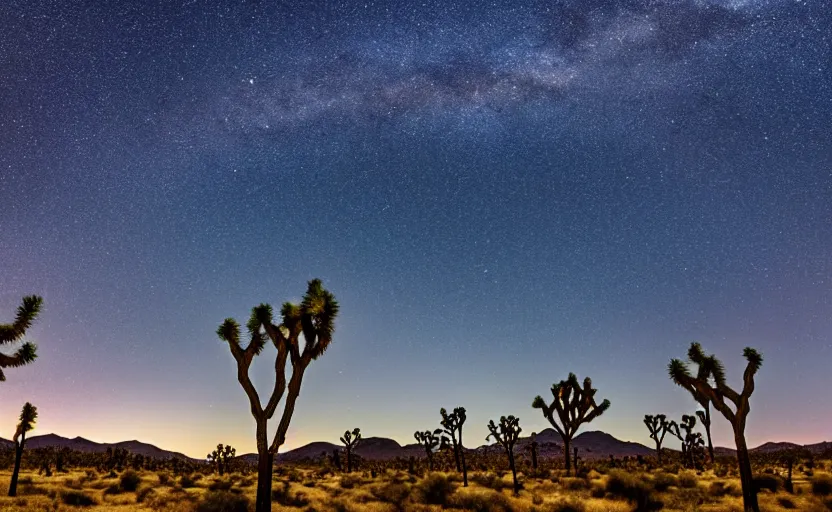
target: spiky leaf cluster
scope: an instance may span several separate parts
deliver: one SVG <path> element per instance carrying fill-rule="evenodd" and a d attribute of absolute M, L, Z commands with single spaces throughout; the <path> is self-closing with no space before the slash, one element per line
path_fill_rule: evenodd
<path fill-rule="evenodd" d="M 547 404 L 541 396 L 537 396 L 533 402 L 532 407 L 542 410 L 544 415 L 561 436 L 571 439 L 582 424 L 590 422 L 608 410 L 610 406 L 609 400 L 604 400 L 601 404 L 597 404 L 595 400 L 596 389 L 592 388 L 591 378 L 586 377 L 581 387 L 575 373 L 570 373 L 567 379 L 553 385 L 551 389 L 553 400 L 551 404 Z"/>
<path fill-rule="evenodd" d="M 22 304 L 17 308 L 15 320 L 9 324 L 0 324 L 0 346 L 15 343 L 21 341 L 27 330 L 33 323 L 41 310 L 43 301 L 41 297 L 33 295 L 22 298 Z M 11 356 L 0 352 L 0 382 L 7 380 L 2 368 L 15 368 L 26 365 L 34 361 L 37 356 L 36 350 L 37 346 L 31 342 L 24 342 Z"/>
<path fill-rule="evenodd" d="M 21 411 L 17 428 L 13 437 L 13 441 L 17 443 L 19 437 L 32 430 L 37 419 L 38 414 L 37 412 L 37 408 L 27 401 Z"/>
<path fill-rule="evenodd" d="M 352 432 L 346 430 L 344 434 L 339 440 L 346 446 L 346 448 L 350 451 L 356 447 L 359 443 L 361 439 L 361 434 L 359 428 L 355 428 Z"/>
<path fill-rule="evenodd" d="M 509 414 L 509 417 L 501 416 L 499 424 L 495 424 L 493 420 L 489 420 L 488 428 L 490 433 L 486 438 L 487 441 L 492 437 L 508 451 L 512 450 L 518 439 L 522 429 L 519 425 L 519 418 Z"/>

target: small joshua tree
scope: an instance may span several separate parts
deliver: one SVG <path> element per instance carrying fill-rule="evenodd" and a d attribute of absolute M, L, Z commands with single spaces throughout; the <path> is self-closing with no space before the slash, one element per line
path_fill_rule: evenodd
<path fill-rule="evenodd" d="M 693 431 L 696 425 L 696 417 L 691 415 L 682 415 L 682 423 L 678 426 L 685 435 L 681 437 L 683 444 L 683 455 L 685 458 L 685 465 L 695 469 L 697 455 L 704 446 L 704 441 L 701 434 Z"/>
<path fill-rule="evenodd" d="M 464 447 L 462 441 L 462 429 L 466 419 L 466 411 L 464 407 L 458 407 L 450 414 L 443 408 L 439 409 L 443 420 L 440 423 L 444 429 L 444 433 L 448 435 L 452 442 L 457 471 L 461 471 L 463 475 L 463 486 L 468 487 L 467 468 L 465 458 Z"/>
<path fill-rule="evenodd" d="M 581 387 L 575 374 L 570 373 L 568 379 L 552 385 L 551 391 L 554 399 L 548 406 L 540 395 L 535 398 L 532 404 L 533 408 L 542 409 L 544 416 L 562 438 L 564 446 L 565 465 L 568 475 L 571 466 L 570 455 L 570 445 L 573 438 L 578 429 L 582 424 L 590 422 L 605 412 L 610 406 L 609 400 L 604 400 L 599 406 L 594 399 L 597 390 L 592 388 L 591 380 L 588 376 Z"/>
<path fill-rule="evenodd" d="M 16 491 L 21 461 L 27 432 L 33 430 L 37 417 L 37 408 L 28 402 L 23 406 L 16 431 L 13 438 L 15 445 L 15 458 L 14 467 L 9 487 L 8 496 L 12 497 L 16 496 Z"/>
<path fill-rule="evenodd" d="M 224 445 L 220 442 L 215 450 L 208 455 L 208 461 L 214 466 L 215 470 L 221 476 L 229 472 L 230 465 L 232 460 L 236 455 L 236 449 L 228 445 Z"/>
<path fill-rule="evenodd" d="M 528 446 L 531 455 L 532 461 L 532 469 L 537 472 L 538 466 L 538 459 L 537 457 L 539 444 L 536 439 L 536 433 L 533 431 L 530 437 L 530 442 Z"/>
<path fill-rule="evenodd" d="M 748 414 L 750 410 L 749 399 L 755 388 L 754 377 L 762 364 L 763 358 L 754 348 L 746 347 L 742 353 L 748 362 L 743 377 L 743 387 L 741 392 L 737 392 L 726 384 L 723 364 L 714 355 L 706 356 L 699 343 L 692 343 L 688 351 L 688 359 L 699 367 L 695 376 L 691 374 L 686 364 L 679 359 L 672 359 L 668 366 L 669 375 L 674 382 L 688 391 L 695 399 L 698 394 L 705 398 L 731 423 L 734 434 L 743 493 L 744 511 L 749 512 L 759 512 L 759 508 L 747 446 L 744 434 Z M 734 405 L 733 411 L 728 402 Z"/>
<path fill-rule="evenodd" d="M 355 428 L 352 432 L 346 431 L 340 440 L 345 446 L 345 450 L 347 458 L 347 472 L 351 474 L 352 468 L 352 455 L 355 448 L 359 443 L 361 439 L 360 428 Z"/>
<path fill-rule="evenodd" d="M 443 438 L 443 429 L 437 429 L 432 432 L 428 430 L 422 432 L 418 431 L 414 433 L 414 437 L 419 444 L 424 447 L 428 463 L 428 470 L 433 472 L 433 457 L 435 452 L 439 447 Z"/>
<path fill-rule="evenodd" d="M 41 310 L 42 304 L 42 297 L 32 295 L 22 298 L 22 305 L 18 307 L 14 321 L 10 324 L 0 324 L 0 347 L 20 341 L 25 335 L 26 331 L 32 324 Z M 0 352 L 0 381 L 6 381 L 3 368 L 14 368 L 26 365 L 36 360 L 36 344 L 29 342 L 24 342 L 11 356 Z"/>
<path fill-rule="evenodd" d="M 644 422 L 650 433 L 650 438 L 654 440 L 656 447 L 658 464 L 662 465 L 662 445 L 666 435 L 669 430 L 670 422 L 668 422 L 665 414 L 660 414 L 656 415 L 644 415 Z"/>
<path fill-rule="evenodd" d="M 705 397 L 700 395 L 696 399 L 699 404 L 703 407 L 703 410 L 697 410 L 696 415 L 703 426 L 705 430 L 707 441 L 707 445 L 709 460 L 712 465 L 715 461 L 711 433 L 711 426 L 710 403 Z"/>
<path fill-rule="evenodd" d="M 519 493 L 519 483 L 518 483 L 513 449 L 522 430 L 519 424 L 519 419 L 511 415 L 509 417 L 501 416 L 499 425 L 497 425 L 491 419 L 488 426 L 490 433 L 486 438 L 487 442 L 492 436 L 498 443 L 502 445 L 506 452 L 513 477 L 513 486 L 515 494 Z"/>
<path fill-rule="evenodd" d="M 237 377 L 249 400 L 251 413 L 256 423 L 256 442 L 258 453 L 258 481 L 255 512 L 267 512 L 271 510 L 273 465 L 275 456 L 283 444 L 293 414 L 305 371 L 311 362 L 324 354 L 331 342 L 339 306 L 332 293 L 324 289 L 321 281 L 316 279 L 308 282 L 308 287 L 301 304 L 284 303 L 281 309 L 281 321 L 279 325 L 274 325 L 272 307 L 268 304 L 261 304 L 253 308 L 247 325 L 250 341 L 244 349 L 241 343 L 240 326 L 233 318 L 226 319 L 216 332 L 219 338 L 227 343 L 237 365 Z M 254 356 L 261 354 L 269 339 L 277 349 L 275 364 L 275 385 L 265 408 L 248 374 Z M 271 444 L 267 441 L 267 423 L 274 415 L 288 388 L 282 414 Z M 287 389 L 286 371 L 287 360 L 292 370 Z M 301 345 L 301 334 L 304 340 Z"/>

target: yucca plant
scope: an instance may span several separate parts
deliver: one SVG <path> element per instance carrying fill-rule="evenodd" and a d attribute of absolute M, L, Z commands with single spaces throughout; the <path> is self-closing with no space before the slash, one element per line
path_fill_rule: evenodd
<path fill-rule="evenodd" d="M 564 445 L 565 466 L 568 475 L 571 467 L 570 452 L 570 447 L 572 439 L 581 425 L 590 422 L 608 410 L 610 406 L 609 400 L 604 400 L 599 406 L 596 402 L 594 397 L 598 390 L 592 388 L 591 380 L 588 376 L 581 387 L 574 373 L 570 373 L 567 379 L 552 385 L 551 392 L 554 399 L 552 403 L 547 405 L 541 396 L 535 397 L 531 407 L 541 409 L 545 417 L 561 437 Z"/>
<path fill-rule="evenodd" d="M 467 469 L 464 448 L 462 440 L 462 432 L 463 426 L 467 418 L 465 407 L 457 407 L 449 415 L 444 407 L 439 410 L 442 417 L 440 423 L 444 429 L 444 433 L 451 439 L 453 447 L 454 456 L 457 468 L 457 471 L 461 471 L 463 476 L 463 486 L 468 487 Z"/>
<path fill-rule="evenodd" d="M 41 297 L 33 295 L 22 298 L 22 304 L 18 307 L 13 324 L 0 324 L 0 349 L 4 345 L 10 345 L 21 341 L 41 310 L 43 301 Z M 24 342 L 11 356 L 0 352 L 0 381 L 6 381 L 3 368 L 15 368 L 26 365 L 34 361 L 37 357 L 35 344 L 31 342 Z"/>
<path fill-rule="evenodd" d="M 662 465 L 662 446 L 664 439 L 670 428 L 670 422 L 666 419 L 666 415 L 662 414 L 658 414 L 656 415 L 645 415 L 643 420 L 650 433 L 650 438 L 653 439 L 656 445 L 657 457 L 658 464 Z"/>
<path fill-rule="evenodd" d="M 352 470 L 353 452 L 355 448 L 359 443 L 361 439 L 360 428 L 355 428 L 352 432 L 346 431 L 340 440 L 345 446 L 345 450 L 347 458 L 347 473 L 351 473 Z"/>
<path fill-rule="evenodd" d="M 699 343 L 692 343 L 688 351 L 688 359 L 699 367 L 695 376 L 692 375 L 686 364 L 678 359 L 672 359 L 668 366 L 669 377 L 678 385 L 690 392 L 695 399 L 699 396 L 706 398 L 730 423 L 733 429 L 742 486 L 744 508 L 745 512 L 760 512 L 744 433 L 750 408 L 749 399 L 755 388 L 754 378 L 763 361 L 762 355 L 753 348 L 747 347 L 742 351 L 747 363 L 743 376 L 743 387 L 740 393 L 726 385 L 724 366 L 714 355 L 706 356 Z"/>
<path fill-rule="evenodd" d="M 14 467 L 9 487 L 8 496 L 12 497 L 16 496 L 17 485 L 21 461 L 26 438 L 26 433 L 32 430 L 37 418 L 37 408 L 27 401 L 23 407 L 19 418 L 19 422 L 13 438 L 15 445 L 15 458 Z"/>
<path fill-rule="evenodd" d="M 414 433 L 414 437 L 419 444 L 425 449 L 426 455 L 428 462 L 428 470 L 433 472 L 433 455 L 443 442 L 443 429 L 437 429 L 432 432 L 430 430 L 422 431 L 417 431 Z"/>
<path fill-rule="evenodd" d="M 518 439 L 522 429 L 519 425 L 519 418 L 512 416 L 501 416 L 499 425 L 495 424 L 492 419 L 487 426 L 490 432 L 486 438 L 486 442 L 492 437 L 502 446 L 506 452 L 513 478 L 513 487 L 515 495 L 519 493 L 519 485 L 517 477 L 514 455 L 514 447 Z"/>
<path fill-rule="evenodd" d="M 217 330 L 218 337 L 227 343 L 237 366 L 237 377 L 249 400 L 251 413 L 256 423 L 256 436 L 258 455 L 258 482 L 256 502 L 256 512 L 266 512 L 271 510 L 273 465 L 275 456 L 285 441 L 286 435 L 300 390 L 304 374 L 309 364 L 325 353 L 332 341 L 335 320 L 339 307 L 334 295 L 324 288 L 320 280 L 315 279 L 308 282 L 308 287 L 301 304 L 284 303 L 280 312 L 281 320 L 278 325 L 274 324 L 272 307 L 268 304 L 261 304 L 253 308 L 247 325 L 249 341 L 245 349 L 241 345 L 240 326 L 233 318 L 226 319 Z M 267 404 L 263 406 L 248 374 L 253 358 L 261 353 L 268 340 L 272 341 L 277 350 L 275 362 L 275 384 Z M 273 416 L 285 393 L 283 411 L 272 442 L 267 442 L 267 423 Z M 291 368 L 291 376 L 287 385 L 286 372 L 287 360 Z M 302 335 L 305 343 L 299 342 Z"/>

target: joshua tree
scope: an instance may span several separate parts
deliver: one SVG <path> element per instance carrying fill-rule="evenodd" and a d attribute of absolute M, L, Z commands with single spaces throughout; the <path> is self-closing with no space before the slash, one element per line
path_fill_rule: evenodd
<path fill-rule="evenodd" d="M 37 418 L 37 408 L 28 402 L 23 406 L 18 425 L 13 438 L 15 445 L 15 456 L 14 467 L 10 483 L 8 495 L 12 497 L 16 496 L 16 491 L 21 461 L 25 443 L 26 433 L 34 428 L 34 424 Z"/>
<path fill-rule="evenodd" d="M 704 445 L 704 441 L 700 433 L 692 432 L 696 425 L 696 417 L 691 415 L 682 415 L 682 423 L 678 426 L 685 434 L 681 437 L 683 444 L 683 456 L 686 456 L 685 464 L 693 468 L 696 466 L 696 454 Z"/>
<path fill-rule="evenodd" d="M 670 428 L 672 422 L 668 422 L 665 414 L 660 414 L 656 415 L 644 415 L 644 422 L 650 433 L 650 438 L 654 440 L 656 445 L 658 465 L 662 465 L 662 445 L 665 437 Z"/>
<path fill-rule="evenodd" d="M 570 373 L 568 379 L 552 385 L 551 391 L 554 399 L 550 405 L 546 404 L 542 397 L 537 396 L 532 403 L 533 408 L 542 409 L 544 416 L 550 423 L 562 438 L 564 446 L 565 465 L 568 475 L 570 468 L 570 444 L 579 427 L 584 423 L 588 423 L 605 412 L 610 406 L 609 400 L 604 400 L 599 406 L 595 401 L 594 396 L 598 390 L 592 388 L 591 380 L 588 376 L 581 387 L 575 374 Z M 557 419 L 554 417 L 557 412 Z M 561 425 L 556 421 L 560 421 Z"/>
<path fill-rule="evenodd" d="M 538 468 L 538 462 L 537 455 L 539 444 L 536 440 L 536 433 L 533 431 L 530 437 L 530 442 L 528 448 L 531 454 L 532 462 L 532 469 L 536 471 Z"/>
<path fill-rule="evenodd" d="M 440 409 L 440 413 L 443 419 L 440 423 L 444 429 L 444 433 L 450 437 L 452 442 L 457 471 L 461 471 L 463 475 L 463 486 L 468 487 L 467 472 L 464 449 L 462 441 L 462 431 L 463 425 L 467 418 L 465 407 L 458 407 L 450 414 L 443 408 Z"/>
<path fill-rule="evenodd" d="M 519 425 L 519 419 L 511 415 L 507 417 L 501 416 L 499 425 L 495 425 L 494 421 L 490 420 L 488 427 L 490 433 L 486 438 L 487 442 L 492 436 L 498 443 L 502 445 L 506 452 L 513 477 L 514 493 L 519 493 L 519 486 L 517 477 L 513 450 L 522 429 Z"/>
<path fill-rule="evenodd" d="M 229 472 L 230 463 L 236 455 L 236 449 L 227 444 L 227 446 L 220 443 L 215 450 L 208 455 L 208 461 L 213 465 L 220 476 Z"/>
<path fill-rule="evenodd" d="M 217 331 L 218 336 L 227 343 L 237 365 L 237 378 L 249 398 L 251 412 L 256 422 L 256 438 L 258 454 L 258 482 L 255 512 L 266 512 L 271 510 L 271 488 L 274 458 L 284 441 L 292 417 L 304 374 L 309 364 L 324 353 L 332 341 L 334 322 L 338 312 L 338 304 L 332 293 L 324 289 L 320 280 L 316 279 L 308 282 L 308 287 L 301 304 L 284 303 L 281 309 L 281 321 L 279 325 L 274 325 L 272 307 L 268 304 L 261 304 L 253 308 L 247 325 L 250 341 L 244 349 L 241 345 L 240 325 L 233 319 L 228 317 Z M 275 364 L 275 384 L 267 405 L 263 406 L 248 374 L 253 358 L 261 352 L 270 339 L 277 349 Z M 292 369 L 282 414 L 271 445 L 267 440 L 267 423 L 273 416 L 287 389 L 286 371 L 287 359 Z M 303 346 L 300 341 L 302 334 L 304 339 Z"/>
<path fill-rule="evenodd" d="M 708 400 L 700 394 L 696 399 L 699 404 L 703 407 L 703 410 L 697 410 L 696 415 L 704 427 L 707 439 L 707 444 L 709 460 L 712 465 L 715 462 L 713 445 L 711 435 L 711 425 L 710 404 Z"/>
<path fill-rule="evenodd" d="M 359 443 L 361 439 L 360 428 L 356 428 L 351 432 L 346 430 L 344 436 L 339 439 L 345 446 L 345 450 L 347 458 L 347 472 L 351 474 L 352 468 L 352 455 L 355 448 Z"/>
<path fill-rule="evenodd" d="M 418 443 L 424 447 L 428 462 L 428 467 L 429 471 L 433 471 L 433 456 L 435 452 L 441 444 L 443 431 L 442 429 L 437 429 L 431 433 L 430 429 L 423 432 L 418 431 L 413 434 Z"/>
<path fill-rule="evenodd" d="M 759 508 L 747 446 L 744 434 L 748 414 L 750 410 L 749 399 L 755 388 L 754 377 L 762 364 L 762 355 L 752 348 L 746 347 L 742 353 L 748 362 L 743 377 L 743 388 L 741 392 L 737 392 L 726 384 L 723 364 L 714 355 L 706 356 L 699 343 L 692 343 L 688 351 L 688 359 L 699 367 L 695 376 L 691 374 L 686 364 L 678 359 L 672 359 L 668 367 L 669 375 L 674 382 L 688 391 L 695 399 L 698 394 L 705 398 L 731 423 L 734 434 L 743 493 L 744 511 L 749 512 L 759 512 Z M 734 405 L 733 411 L 726 399 Z"/>
<path fill-rule="evenodd" d="M 7 344 L 12 344 L 21 340 L 38 315 L 42 306 L 42 297 L 32 295 L 23 298 L 22 303 L 17 310 L 14 322 L 10 324 L 0 324 L 0 347 Z M 6 381 L 3 368 L 14 368 L 26 365 L 34 361 L 36 357 L 36 344 L 29 342 L 24 342 L 12 356 L 0 352 L 0 381 Z"/>

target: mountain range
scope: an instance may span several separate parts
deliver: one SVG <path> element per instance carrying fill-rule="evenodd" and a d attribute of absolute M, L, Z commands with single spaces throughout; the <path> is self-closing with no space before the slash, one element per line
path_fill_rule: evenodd
<path fill-rule="evenodd" d="M 109 448 L 124 448 L 132 453 L 157 458 L 178 458 L 188 460 L 196 460 L 181 453 L 166 450 L 135 440 L 116 443 L 99 443 L 80 437 L 70 439 L 54 434 L 29 437 L 26 442 L 26 449 L 49 447 L 61 448 L 65 447 L 82 452 L 103 453 Z M 654 448 L 633 442 L 622 441 L 602 431 L 589 431 L 577 435 L 573 440 L 573 446 L 578 448 L 580 456 L 584 458 L 606 458 L 611 455 L 618 458 L 626 456 L 651 455 L 655 453 Z M 425 450 L 417 443 L 402 445 L 391 439 L 380 437 L 370 437 L 362 439 L 355 452 L 365 459 L 374 460 L 389 460 L 399 457 L 422 456 Z M 278 455 L 278 461 L 291 462 L 319 458 L 324 451 L 329 454 L 343 446 L 327 442 L 314 442 Z M 768 442 L 749 451 L 756 453 L 769 453 L 792 449 L 804 449 L 817 454 L 832 449 L 832 442 L 824 442 L 806 445 L 784 442 Z M 559 457 L 562 453 L 561 437 L 549 427 L 536 435 L 540 457 Z M 503 450 L 498 444 L 480 446 L 469 450 L 485 452 Z M 519 453 L 531 442 L 529 436 L 518 440 L 515 450 Z M 730 448 L 716 447 L 716 455 L 733 455 L 736 451 Z M 0 438 L 0 449 L 12 448 L 14 442 Z M 257 454 L 246 454 L 238 457 L 246 461 L 257 462 Z M 673 449 L 673 443 L 665 441 L 665 448 Z"/>

